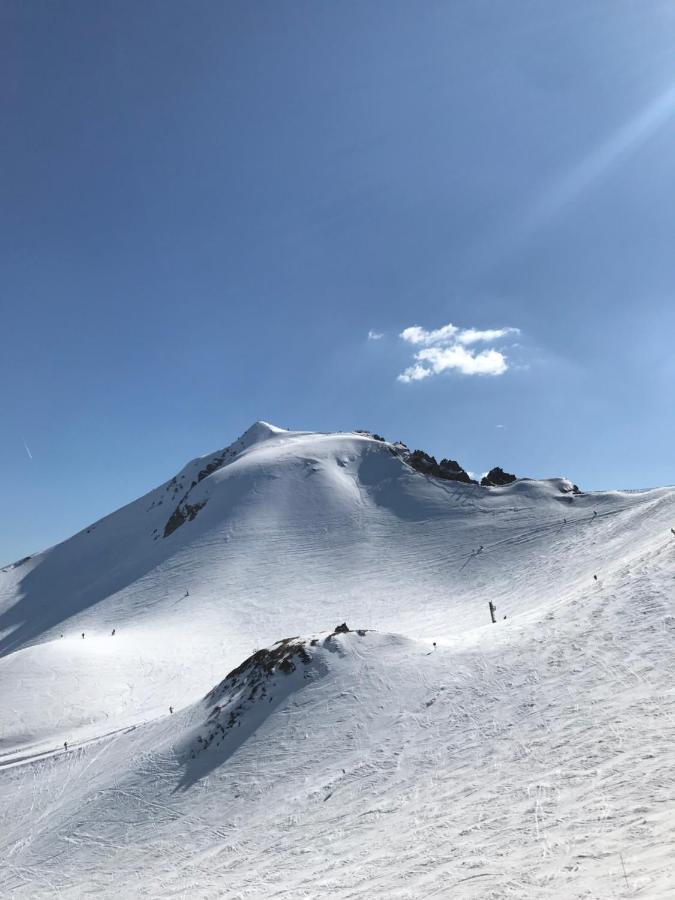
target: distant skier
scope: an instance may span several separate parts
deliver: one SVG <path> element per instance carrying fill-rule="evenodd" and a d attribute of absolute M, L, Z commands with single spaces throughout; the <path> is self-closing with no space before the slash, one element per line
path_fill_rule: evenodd
<path fill-rule="evenodd" d="M 81 635 L 82 639 L 86 638 L 85 637 L 85 635 L 84 631 Z"/>
<path fill-rule="evenodd" d="M 597 574 L 594 574 L 593 577 L 595 581 L 598 581 L 598 577 Z"/>
<path fill-rule="evenodd" d="M 66 751 L 68 750 L 68 746 L 67 741 L 64 741 L 64 750 Z"/>
<path fill-rule="evenodd" d="M 111 636 L 115 636 L 116 632 L 116 630 L 114 627 L 111 633 Z"/>
<path fill-rule="evenodd" d="M 435 651 L 437 645 L 436 642 L 433 642 L 433 647 Z"/>
<path fill-rule="evenodd" d="M 597 511 L 594 510 L 593 513 L 593 517 L 597 517 Z"/>
<path fill-rule="evenodd" d="M 170 706 L 169 709 L 170 714 L 173 714 L 173 706 Z"/>
<path fill-rule="evenodd" d="M 674 536 L 675 536 L 675 528 L 671 528 L 671 531 Z"/>
<path fill-rule="evenodd" d="M 489 601 L 489 608 L 492 624 L 496 623 L 496 619 L 495 615 L 496 609 L 496 605 L 491 601 Z"/>

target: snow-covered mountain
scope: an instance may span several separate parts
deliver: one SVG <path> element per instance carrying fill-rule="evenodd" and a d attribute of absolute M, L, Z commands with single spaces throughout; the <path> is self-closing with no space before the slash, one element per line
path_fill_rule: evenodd
<path fill-rule="evenodd" d="M 175 478 L 63 543 L 0 571 L 0 892 L 1 896 L 294 897 L 669 897 L 673 895 L 674 781 L 675 489 L 577 494 L 566 480 L 519 480 L 496 488 L 446 480 L 417 472 L 406 450 L 368 435 L 288 432 L 259 421 L 230 447 L 190 462 Z"/>

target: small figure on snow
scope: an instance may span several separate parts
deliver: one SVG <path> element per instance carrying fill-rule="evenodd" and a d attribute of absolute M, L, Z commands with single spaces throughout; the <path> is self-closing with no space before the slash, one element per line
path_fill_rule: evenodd
<path fill-rule="evenodd" d="M 173 706 L 170 706 L 169 709 L 170 714 L 173 714 Z"/>
<path fill-rule="evenodd" d="M 111 636 L 115 636 L 116 632 L 116 630 L 117 629 L 113 628 L 111 634 Z"/>
<path fill-rule="evenodd" d="M 85 635 L 84 631 L 81 635 L 82 639 L 86 638 L 85 637 Z"/>
<path fill-rule="evenodd" d="M 598 581 L 598 577 L 597 574 L 594 574 L 593 577 L 595 581 Z"/>
<path fill-rule="evenodd" d="M 593 517 L 597 517 L 597 511 L 594 510 L 593 513 Z"/>
<path fill-rule="evenodd" d="M 671 526 L 671 531 L 674 536 L 675 536 L 675 528 L 672 528 Z"/>
<path fill-rule="evenodd" d="M 435 650 L 437 645 L 435 641 L 434 641 L 432 645 L 433 645 L 434 650 Z"/>
<path fill-rule="evenodd" d="M 489 601 L 489 608 L 492 624 L 496 623 L 496 619 L 495 615 L 496 609 L 496 605 L 491 601 Z"/>
<path fill-rule="evenodd" d="M 64 741 L 64 750 L 66 751 L 68 750 L 68 746 L 67 741 Z"/>

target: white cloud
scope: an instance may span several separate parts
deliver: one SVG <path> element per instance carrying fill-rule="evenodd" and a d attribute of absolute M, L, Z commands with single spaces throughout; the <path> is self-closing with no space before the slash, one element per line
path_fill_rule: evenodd
<path fill-rule="evenodd" d="M 423 367 L 422 365 L 417 364 L 408 368 L 397 377 L 399 381 L 407 383 L 412 381 L 416 381 L 424 379 L 432 374 L 431 370 Z"/>
<path fill-rule="evenodd" d="M 503 354 L 493 349 L 485 350 L 478 353 L 467 349 L 461 345 L 455 345 L 448 347 L 437 347 L 427 348 L 416 354 L 416 359 L 422 363 L 427 363 L 434 375 L 450 369 L 455 369 L 467 375 L 482 374 L 498 375 L 503 374 L 507 367 L 506 360 Z"/>
<path fill-rule="evenodd" d="M 478 330 L 473 328 L 465 329 L 458 334 L 457 339 L 460 343 L 467 345 L 479 342 L 491 342 L 497 340 L 510 334 L 515 334 L 519 333 L 519 329 L 511 327 L 498 329 Z"/>
<path fill-rule="evenodd" d="M 368 340 L 376 341 L 382 339 L 384 335 L 380 333 L 373 330 L 369 330 L 368 335 Z"/>
<path fill-rule="evenodd" d="M 454 339 L 460 329 L 450 323 L 447 325 L 435 330 L 429 331 L 417 325 L 406 328 L 401 332 L 400 337 L 404 340 L 413 344 L 429 346 L 438 343 L 443 343 Z"/>
<path fill-rule="evenodd" d="M 473 328 L 461 329 L 450 323 L 440 328 L 430 331 L 420 326 L 411 326 L 403 330 L 399 335 L 403 340 L 421 348 L 413 355 L 414 363 L 403 371 L 398 377 L 399 381 L 406 383 L 419 380 L 448 371 L 454 370 L 466 375 L 490 375 L 495 376 L 503 374 L 508 368 L 506 356 L 500 351 L 492 347 L 479 351 L 471 349 L 471 345 L 479 343 L 491 343 L 512 334 L 519 334 L 519 329 L 511 327 L 496 329 L 480 330 Z"/>

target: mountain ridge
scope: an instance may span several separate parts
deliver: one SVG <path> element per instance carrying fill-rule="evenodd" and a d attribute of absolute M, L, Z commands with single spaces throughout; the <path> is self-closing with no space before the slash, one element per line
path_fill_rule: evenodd
<path fill-rule="evenodd" d="M 661 689 L 675 674 L 672 663 L 675 489 L 577 494 L 566 479 L 520 479 L 495 488 L 437 478 L 414 470 L 395 446 L 361 433 L 286 432 L 262 422 L 223 450 L 192 460 L 171 480 L 52 548 L 0 573 L 0 860 L 0 891 L 15 897 L 135 894 L 140 880 L 150 897 L 198 890 L 201 896 L 353 896 L 374 891 L 403 900 L 462 884 L 463 896 L 548 896 L 616 896 L 623 874 L 609 861 L 623 847 L 629 877 L 655 897 L 669 896 L 669 821 L 661 814 L 669 786 L 671 697 Z M 164 539 L 161 532 L 180 502 L 203 506 Z M 598 819 L 600 795 L 618 812 Z M 659 752 L 651 763 L 644 758 L 644 735 Z"/>

